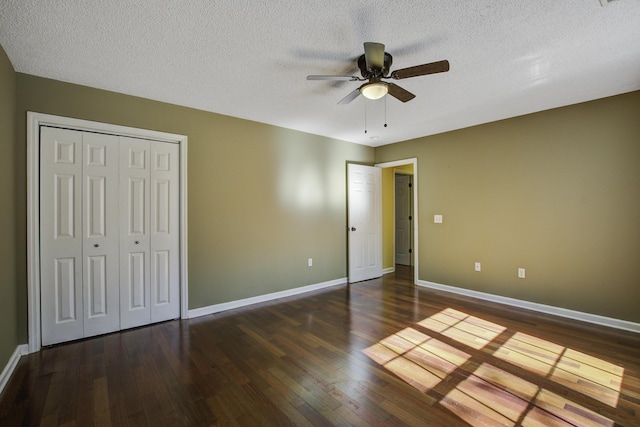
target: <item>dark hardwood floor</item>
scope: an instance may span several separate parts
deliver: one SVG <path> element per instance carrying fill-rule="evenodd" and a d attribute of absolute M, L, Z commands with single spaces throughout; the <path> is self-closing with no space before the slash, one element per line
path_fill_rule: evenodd
<path fill-rule="evenodd" d="M 396 273 L 377 279 L 184 321 L 175 321 L 52 347 L 22 358 L 0 399 L 0 426 L 40 425 L 93 426 L 111 425 L 153 426 L 262 425 L 267 426 L 306 425 L 426 425 L 449 426 L 525 425 L 640 426 L 640 336 L 414 287 L 410 269 L 399 267 Z"/>

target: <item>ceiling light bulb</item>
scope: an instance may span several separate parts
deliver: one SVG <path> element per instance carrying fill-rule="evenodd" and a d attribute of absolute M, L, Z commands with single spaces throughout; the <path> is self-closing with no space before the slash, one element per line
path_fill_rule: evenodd
<path fill-rule="evenodd" d="M 387 94 L 388 88 L 386 84 L 381 82 L 373 82 L 375 83 L 370 83 L 363 86 L 360 90 L 363 96 L 369 99 L 375 100 L 380 98 Z"/>

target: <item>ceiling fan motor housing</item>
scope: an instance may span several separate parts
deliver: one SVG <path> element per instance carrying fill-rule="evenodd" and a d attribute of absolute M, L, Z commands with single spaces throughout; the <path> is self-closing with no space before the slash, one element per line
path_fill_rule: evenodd
<path fill-rule="evenodd" d="M 383 67 L 381 68 L 368 69 L 366 63 L 366 59 L 364 54 L 358 58 L 358 66 L 361 71 L 362 77 L 366 79 L 378 79 L 382 77 L 387 77 L 389 73 L 392 63 L 392 55 L 384 51 L 384 58 Z"/>

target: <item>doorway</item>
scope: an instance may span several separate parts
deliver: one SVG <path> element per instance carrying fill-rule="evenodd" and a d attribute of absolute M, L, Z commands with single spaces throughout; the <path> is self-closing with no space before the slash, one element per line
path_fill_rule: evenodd
<path fill-rule="evenodd" d="M 413 174 L 399 173 L 396 168 L 394 171 L 394 187 L 395 191 L 394 194 L 395 240 L 394 238 L 395 246 L 394 251 L 395 265 L 413 266 L 413 196 L 412 192 L 413 180 Z"/>
<path fill-rule="evenodd" d="M 412 175 L 412 184 L 409 192 L 412 200 L 410 211 L 412 230 L 410 231 L 411 249 L 411 254 L 413 269 L 413 279 L 415 284 L 418 280 L 419 264 L 419 243 L 418 236 L 419 232 L 418 213 L 418 166 L 417 157 L 395 161 L 376 164 L 375 166 L 383 169 L 383 176 L 388 177 L 383 179 L 383 250 L 384 254 L 383 269 L 384 274 L 394 272 L 396 261 L 395 257 L 396 249 L 395 212 L 395 179 L 396 173 L 401 174 Z"/>

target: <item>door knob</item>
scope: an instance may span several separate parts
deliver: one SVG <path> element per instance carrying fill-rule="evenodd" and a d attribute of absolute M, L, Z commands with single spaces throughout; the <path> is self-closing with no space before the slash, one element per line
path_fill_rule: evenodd
<path fill-rule="evenodd" d="M 99 247 L 99 244 L 94 244 L 94 247 L 97 247 L 95 248 Z"/>
<path fill-rule="evenodd" d="M 135 241 L 135 243 L 137 246 L 140 242 L 139 241 Z"/>
<path fill-rule="evenodd" d="M 356 231 L 356 227 L 351 227 L 351 231 Z"/>

